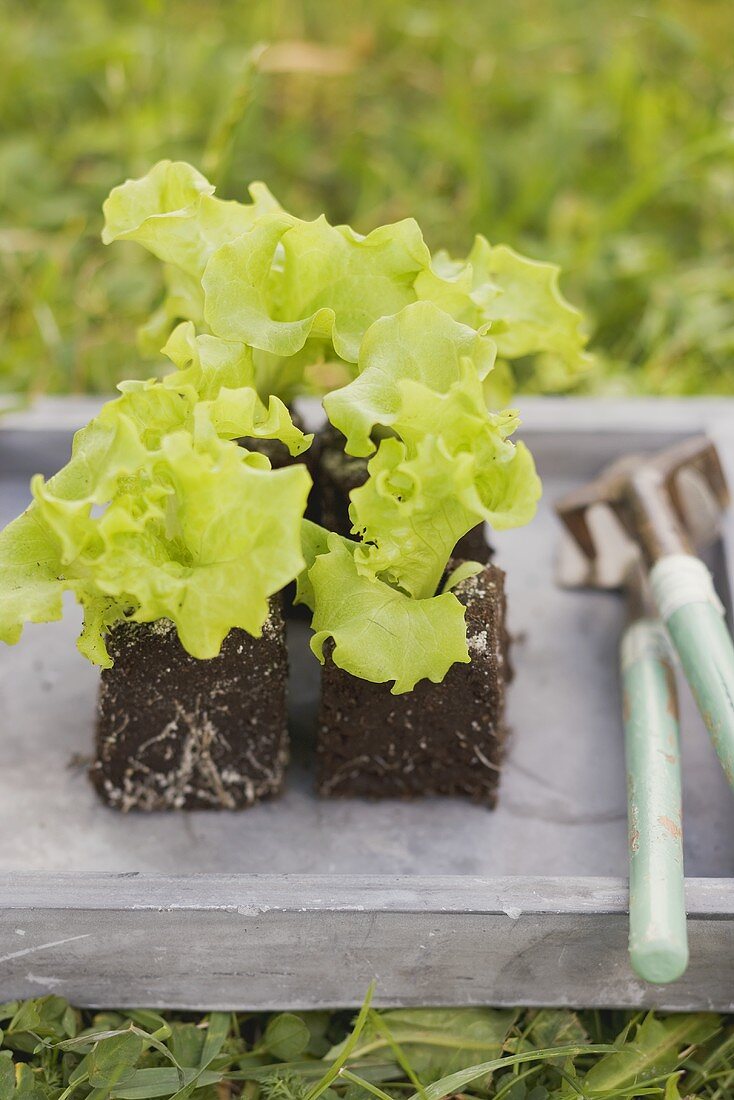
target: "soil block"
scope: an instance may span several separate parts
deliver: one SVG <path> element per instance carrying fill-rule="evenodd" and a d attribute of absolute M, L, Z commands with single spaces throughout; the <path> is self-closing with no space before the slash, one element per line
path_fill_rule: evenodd
<path fill-rule="evenodd" d="M 337 429 L 329 425 L 318 434 L 314 443 L 318 444 L 315 455 L 318 466 L 315 480 L 322 526 L 348 537 L 351 533 L 351 521 L 349 517 L 349 493 L 366 482 L 368 459 L 350 456 L 343 451 L 345 438 Z M 484 524 L 480 523 L 460 539 L 453 554 L 458 558 L 486 563 L 491 562 L 493 551 L 486 539 Z"/>
<path fill-rule="evenodd" d="M 504 572 L 492 564 L 454 588 L 455 594 L 465 606 L 470 663 L 453 665 L 440 685 L 422 680 L 411 693 L 392 695 L 389 684 L 376 684 L 354 677 L 336 667 L 328 654 L 323 671 L 317 747 L 319 793 L 324 796 L 411 797 L 426 795 L 461 795 L 491 807 L 495 805 L 506 734 L 504 712 L 508 662 L 508 638 L 505 626 Z"/>
<path fill-rule="evenodd" d="M 96 740 L 96 757 L 89 774 L 103 802 L 120 810 L 243 809 L 280 791 L 288 758 L 286 694 L 287 664 L 284 621 L 279 601 L 272 601 L 270 616 L 259 639 L 239 629 L 232 629 L 216 659 L 196 660 L 183 649 L 173 624 L 165 618 L 151 624 L 123 623 L 112 629 L 107 642 L 114 666 L 102 672 Z"/>

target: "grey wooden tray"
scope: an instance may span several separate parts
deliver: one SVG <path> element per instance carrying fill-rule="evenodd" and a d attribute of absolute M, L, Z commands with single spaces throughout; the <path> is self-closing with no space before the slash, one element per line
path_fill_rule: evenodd
<path fill-rule="evenodd" d="M 357 1005 L 375 978 L 379 1005 L 496 1004 L 734 1009 L 734 802 L 686 689 L 682 686 L 685 845 L 692 962 L 684 979 L 669 987 L 648 987 L 630 971 L 626 950 L 626 822 L 616 651 L 624 605 L 612 594 L 564 592 L 553 586 L 553 562 L 559 531 L 550 509 L 553 498 L 627 448 L 655 448 L 705 428 L 716 438 L 734 480 L 734 401 L 595 401 L 524 399 L 524 437 L 534 450 L 545 484 L 545 502 L 532 528 L 495 537 L 499 563 L 508 569 L 511 627 L 517 638 L 510 715 L 514 734 L 496 813 L 455 800 L 372 804 L 358 800 L 327 802 L 314 798 L 309 767 L 311 727 L 318 690 L 318 666 L 305 656 L 305 628 L 295 628 L 291 639 L 294 757 L 285 798 L 243 813 L 122 816 L 98 804 L 83 771 L 91 746 L 97 675 L 74 650 L 77 619 L 28 629 L 20 646 L 0 650 L 0 1000 L 55 992 L 80 1005 L 137 1005 L 239 1009 Z M 71 433 L 95 410 L 93 401 L 43 401 L 30 412 L 7 415 L 0 428 L 0 524 L 25 507 L 31 472 L 52 473 L 67 456 Z M 734 522 L 730 516 L 713 558 L 721 594 L 731 600 Z"/>

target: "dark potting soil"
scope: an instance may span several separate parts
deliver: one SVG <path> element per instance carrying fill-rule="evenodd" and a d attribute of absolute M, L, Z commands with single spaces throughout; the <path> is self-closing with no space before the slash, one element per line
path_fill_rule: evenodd
<path fill-rule="evenodd" d="M 350 456 L 344 453 L 345 437 L 331 425 L 327 425 L 317 436 L 314 442 L 317 471 L 315 479 L 321 522 L 324 527 L 345 536 L 350 537 L 352 524 L 349 515 L 349 493 L 366 482 L 368 459 Z M 454 550 L 455 557 L 485 564 L 492 560 L 493 552 L 486 539 L 485 525 L 480 523 L 460 539 Z"/>
<path fill-rule="evenodd" d="M 123 623 L 112 629 L 107 643 L 114 666 L 102 672 L 96 740 L 96 758 L 89 775 L 103 802 L 120 810 L 243 809 L 280 791 L 288 758 L 287 709 L 286 702 L 287 660 L 284 619 L 278 602 L 274 600 L 261 639 L 234 628 L 225 640 L 218 657 L 199 661 L 184 651 L 172 622 L 163 619 L 151 624 Z"/>
<path fill-rule="evenodd" d="M 455 594 L 465 606 L 470 664 L 454 664 L 440 685 L 422 680 L 411 693 L 392 695 L 389 684 L 376 684 L 350 676 L 336 666 L 328 655 L 323 670 L 317 748 L 319 793 L 324 796 L 410 797 L 426 795 L 461 795 L 492 807 L 496 804 L 500 770 L 507 733 L 504 721 L 505 693 L 508 663 L 508 638 L 505 626 L 504 572 L 490 564 L 480 573 L 456 586 Z"/>

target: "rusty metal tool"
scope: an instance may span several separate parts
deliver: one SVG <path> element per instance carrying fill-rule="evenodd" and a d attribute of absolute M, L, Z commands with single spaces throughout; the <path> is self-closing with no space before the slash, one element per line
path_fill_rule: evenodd
<path fill-rule="evenodd" d="M 647 981 L 660 984 L 677 980 L 686 970 L 688 958 L 682 832 L 682 803 L 678 703 L 671 648 L 662 622 L 650 612 L 643 573 L 633 567 L 628 580 L 631 616 L 620 646 L 628 810 L 630 916 L 629 953 L 634 970 Z"/>
<path fill-rule="evenodd" d="M 630 913 L 629 952 L 633 968 L 644 980 L 658 984 L 674 981 L 685 972 L 688 956 L 683 862 L 681 786 L 677 696 L 670 645 L 662 623 L 653 612 L 643 566 L 635 549 L 603 512 L 589 517 L 589 529 L 604 544 L 614 568 L 600 576 L 597 557 L 593 565 L 579 554 L 569 539 L 562 547 L 557 578 L 564 586 L 624 587 L 628 593 L 629 619 L 620 644 L 620 664 L 624 699 L 623 712 L 628 815 Z"/>
<path fill-rule="evenodd" d="M 609 467 L 592 483 L 567 495 L 557 505 L 558 514 L 593 569 L 597 564 L 601 547 L 588 521 L 596 505 L 604 505 L 613 512 L 623 529 L 640 550 L 649 575 L 653 601 L 673 643 L 729 783 L 734 788 L 734 646 L 710 572 L 696 554 L 696 545 L 711 539 L 717 514 L 729 503 L 729 492 L 716 448 L 710 439 L 699 436 L 651 456 L 628 456 Z M 691 495 L 691 478 L 697 490 L 697 499 Z"/>

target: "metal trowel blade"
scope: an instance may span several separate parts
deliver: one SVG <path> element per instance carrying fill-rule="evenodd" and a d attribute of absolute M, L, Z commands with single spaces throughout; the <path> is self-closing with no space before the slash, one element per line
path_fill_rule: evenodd
<path fill-rule="evenodd" d="M 640 552 L 633 540 L 628 537 L 609 507 L 603 504 L 591 506 L 588 516 L 588 522 L 598 552 L 593 560 L 587 558 L 570 535 L 564 531 L 560 540 L 556 560 L 555 578 L 558 585 L 565 588 L 591 587 L 605 589 L 620 589 L 624 586 L 631 570 L 640 559 Z"/>

